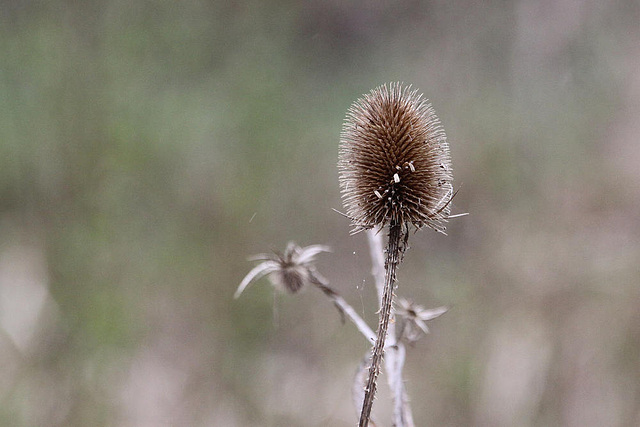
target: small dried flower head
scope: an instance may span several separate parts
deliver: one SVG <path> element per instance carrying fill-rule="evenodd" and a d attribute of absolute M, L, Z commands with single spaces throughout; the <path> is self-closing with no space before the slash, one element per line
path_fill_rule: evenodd
<path fill-rule="evenodd" d="M 449 204 L 453 195 L 451 159 L 445 133 L 431 105 L 416 91 L 397 82 L 378 87 L 354 103 L 348 111 L 341 135 L 339 158 L 340 183 L 344 205 L 355 227 L 354 232 L 388 224 L 412 224 L 418 228 L 426 226 L 442 232 L 450 211 Z"/>
<path fill-rule="evenodd" d="M 396 310 L 396 315 L 399 320 L 401 329 L 399 335 L 400 339 L 403 339 L 410 343 L 417 341 L 423 334 L 430 333 L 426 323 L 428 321 L 434 319 L 445 313 L 448 309 L 445 307 L 440 307 L 433 309 L 427 309 L 404 298 L 398 298 Z"/>
<path fill-rule="evenodd" d="M 289 242 L 283 253 L 275 252 L 272 254 L 260 254 L 250 259 L 263 261 L 255 267 L 244 277 L 234 296 L 237 299 L 247 286 L 265 275 L 269 275 L 269 279 L 276 289 L 282 290 L 290 293 L 294 293 L 298 291 L 313 280 L 317 280 L 317 275 L 313 263 L 317 254 L 321 252 L 329 252 L 331 248 L 321 245 L 313 245 L 302 248 L 293 242 Z"/>

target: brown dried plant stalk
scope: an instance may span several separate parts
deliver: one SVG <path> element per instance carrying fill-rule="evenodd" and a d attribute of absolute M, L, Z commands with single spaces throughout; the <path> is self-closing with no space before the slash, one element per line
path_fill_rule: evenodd
<path fill-rule="evenodd" d="M 345 207 L 354 227 L 353 233 L 374 228 L 388 226 L 388 238 L 385 259 L 385 280 L 379 315 L 379 321 L 359 423 L 360 427 L 368 427 L 376 389 L 376 384 L 384 351 L 389 321 L 392 311 L 397 268 L 406 249 L 410 225 L 418 229 L 425 226 L 444 233 L 453 194 L 450 154 L 445 134 L 431 105 L 416 91 L 397 82 L 378 87 L 354 103 L 348 111 L 341 136 L 339 158 L 340 183 Z"/>

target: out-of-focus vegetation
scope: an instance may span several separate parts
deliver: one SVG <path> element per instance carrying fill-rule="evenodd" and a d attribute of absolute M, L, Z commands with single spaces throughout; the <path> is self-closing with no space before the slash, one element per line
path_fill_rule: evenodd
<path fill-rule="evenodd" d="M 349 236 L 349 222 L 330 208 L 341 208 L 336 166 L 338 137 L 346 109 L 359 95 L 389 80 L 412 83 L 430 98 L 448 133 L 458 188 L 454 212 L 469 211 L 472 215 L 451 221 L 447 237 L 426 231 L 416 235 L 399 274 L 399 294 L 426 306 L 450 305 L 451 310 L 432 324 L 432 333 L 408 351 L 407 384 L 418 426 L 630 426 L 640 424 L 640 5 L 636 1 L 455 1 L 389 3 L 264 1 L 15 1 L 0 6 L 0 426 L 351 426 L 357 415 L 350 401 L 351 376 L 368 345 L 349 324 L 343 325 L 329 301 L 313 288 L 298 296 L 274 296 L 265 279 L 233 301 L 235 287 L 251 267 L 245 256 L 285 246 L 287 242 L 330 244 L 335 252 L 320 256 L 318 270 L 375 326 L 375 297 L 365 236 Z M 381 421 L 388 420 L 383 378 L 376 410 Z"/>

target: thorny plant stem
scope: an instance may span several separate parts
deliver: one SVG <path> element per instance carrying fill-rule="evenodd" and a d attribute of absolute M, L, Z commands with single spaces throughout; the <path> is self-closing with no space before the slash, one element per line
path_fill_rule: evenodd
<path fill-rule="evenodd" d="M 404 345 L 396 340 L 396 332 L 395 328 L 389 328 L 387 335 L 387 344 L 385 350 L 384 361 L 386 374 L 389 387 L 392 391 L 392 395 L 394 411 L 393 416 L 394 427 L 415 427 L 413 419 L 411 407 L 405 385 L 402 376 L 402 372 L 405 360 L 404 356 L 405 352 Z M 371 273 L 374 278 L 378 295 L 379 303 L 381 303 L 384 290 L 385 277 L 383 239 L 379 229 L 373 229 L 366 232 L 368 240 L 372 265 L 372 271 Z M 394 311 L 392 306 L 390 321 L 394 318 Z"/>
<path fill-rule="evenodd" d="M 393 292 L 396 279 L 396 270 L 401 258 L 402 252 L 401 242 L 402 238 L 402 224 L 394 222 L 389 225 L 389 230 L 385 264 L 385 282 L 380 311 L 376 342 L 373 348 L 371 361 L 367 383 L 365 387 L 365 394 L 359 422 L 359 427 L 368 427 L 376 389 L 376 382 L 380 369 L 380 365 L 382 360 L 394 295 Z"/>

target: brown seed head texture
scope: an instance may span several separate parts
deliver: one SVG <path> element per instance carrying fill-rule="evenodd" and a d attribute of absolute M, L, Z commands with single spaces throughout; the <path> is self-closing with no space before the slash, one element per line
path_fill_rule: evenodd
<path fill-rule="evenodd" d="M 416 228 L 429 227 L 444 233 L 453 194 L 451 161 L 445 133 L 431 105 L 418 91 L 398 83 L 380 86 L 356 101 L 348 111 L 341 135 L 338 165 L 343 202 L 354 227 L 354 232 L 388 224 L 413 224 Z"/>

